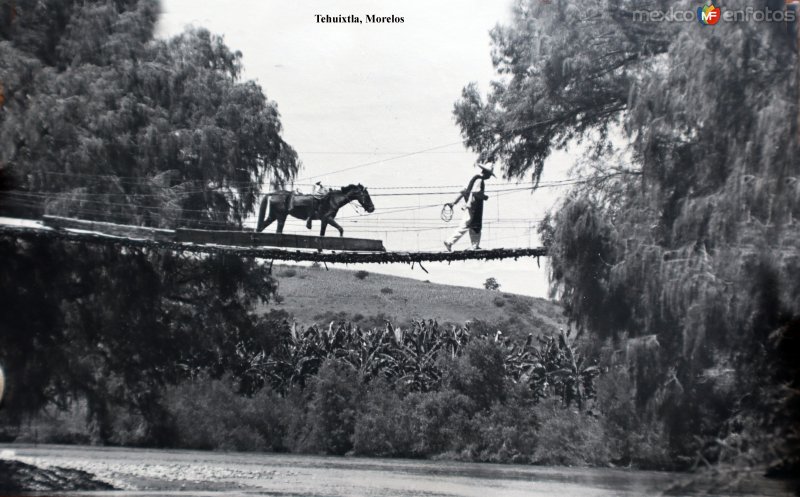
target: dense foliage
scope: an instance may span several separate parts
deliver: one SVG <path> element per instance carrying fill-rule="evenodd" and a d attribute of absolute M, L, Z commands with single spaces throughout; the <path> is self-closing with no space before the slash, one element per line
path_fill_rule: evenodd
<path fill-rule="evenodd" d="M 434 321 L 417 321 L 405 330 L 387 323 L 383 328 L 363 328 L 347 323 L 330 323 L 327 329 L 314 326 L 299 330 L 296 325 L 273 339 L 271 351 L 265 352 L 253 360 L 247 374 L 247 384 L 258 386 L 268 384 L 277 392 L 287 392 L 293 385 L 306 386 L 325 361 L 333 359 L 347 365 L 366 381 L 380 378 L 402 392 L 424 392 L 436 390 L 446 381 L 476 392 L 472 397 L 477 399 L 484 395 L 494 396 L 502 391 L 502 382 L 507 380 L 530 387 L 532 398 L 559 397 L 566 407 L 573 404 L 580 405 L 594 397 L 593 379 L 599 374 L 598 367 L 587 364 L 566 334 L 539 336 L 534 340 L 531 334 L 524 343 L 516 343 L 497 334 L 492 340 L 497 344 L 489 356 L 468 358 L 471 363 L 492 365 L 498 372 L 496 383 L 484 384 L 467 376 L 446 378 L 444 360 L 459 360 L 472 341 L 489 339 L 490 335 L 473 333 L 468 326 L 441 327 Z M 480 402 L 483 407 L 489 407 L 496 398 L 492 397 Z"/>
<path fill-rule="evenodd" d="M 240 223 L 254 208 L 261 185 L 268 179 L 277 184 L 295 175 L 298 165 L 294 150 L 283 141 L 276 105 L 266 99 L 258 84 L 241 81 L 241 53 L 230 51 L 221 38 L 201 29 L 188 31 L 170 40 L 155 40 L 153 34 L 159 6 L 154 0 L 89 1 L 79 2 L 73 0 L 5 1 L 0 2 L 0 82 L 5 96 L 0 111 L 0 164 L 12 173 L 16 189 L 5 194 L 0 209 L 13 215 L 37 217 L 45 213 L 134 224 L 171 227 L 194 225 L 216 227 Z"/>
<path fill-rule="evenodd" d="M 160 444 L 197 449 L 262 450 L 414 457 L 446 456 L 457 459 L 520 463 L 601 464 L 630 461 L 634 456 L 644 465 L 663 467 L 669 462 L 633 445 L 613 442 L 621 428 L 619 418 L 606 423 L 584 407 L 606 405 L 619 411 L 628 407 L 623 400 L 600 401 L 595 387 L 625 389 L 626 383 L 608 376 L 598 379 L 598 368 L 585 365 L 578 343 L 565 334 L 541 336 L 521 342 L 500 339 L 500 335 L 480 335 L 465 327 L 441 327 L 433 321 L 419 321 L 407 330 L 391 327 L 363 329 L 346 322 L 332 323 L 327 329 L 314 326 L 304 329 L 273 321 L 259 330 L 260 342 L 248 340 L 240 332 L 236 349 L 218 349 L 221 353 L 239 359 L 232 368 L 196 370 L 170 386 L 152 385 L 151 402 L 159 408 L 162 417 L 148 418 L 145 413 L 109 398 L 109 423 L 114 429 L 111 438 L 101 439 L 97 426 L 82 424 L 74 419 L 92 409 L 80 394 L 70 403 L 66 412 L 43 411 L 16 432 L 19 441 L 73 442 L 94 440 L 125 444 Z M 195 353 L 215 344 L 205 339 L 191 348 Z M 147 433 L 158 433 L 160 438 L 147 438 Z"/>
<path fill-rule="evenodd" d="M 550 254 L 553 289 L 576 325 L 577 337 L 564 333 L 511 341 L 499 332 L 417 322 L 408 327 L 361 327 L 345 323 L 299 328 L 278 315 L 258 316 L 254 310 L 273 296 L 276 284 L 257 261 L 41 241 L 0 240 L 0 359 L 11 381 L 0 424 L 21 439 L 32 439 L 21 420 L 32 413 L 76 432 L 51 429 L 48 439 L 244 450 L 282 450 L 405 456 L 449 455 L 474 460 L 685 467 L 702 460 L 772 465 L 773 470 L 797 469 L 800 438 L 793 423 L 800 408 L 798 369 L 800 297 L 797 81 L 797 55 L 781 23 L 724 22 L 711 29 L 688 23 L 643 23 L 632 19 L 632 10 L 696 8 L 691 2 L 608 0 L 547 2 L 520 0 L 509 25 L 494 29 L 492 58 L 499 76 L 485 98 L 470 84 L 454 111 L 467 143 L 486 162 L 500 162 L 507 177 L 541 176 L 547 158 L 558 148 L 585 151 L 575 170 L 583 181 L 540 226 Z M 156 226 L 223 226 L 241 224 L 266 176 L 279 183 L 297 172 L 296 154 L 282 141 L 276 108 L 253 82 L 240 82 L 240 56 L 204 30 L 189 31 L 171 40 L 152 39 L 157 6 L 149 0 L 87 1 L 0 1 L 0 207 L 3 213 L 37 216 L 44 212 Z M 75 413 L 87 416 L 88 423 L 58 423 Z M 758 6 L 782 9 L 781 0 L 761 0 Z M 730 0 L 726 9 L 745 8 L 745 0 Z M 493 300 L 498 307 L 516 305 L 506 298 Z"/>
<path fill-rule="evenodd" d="M 796 431 L 799 378 L 796 358 L 800 328 L 800 236 L 796 222 L 800 209 L 798 182 L 798 61 L 791 29 L 782 22 L 722 22 L 706 29 L 698 23 L 635 21 L 633 10 L 696 10 L 696 2 L 606 0 L 550 2 L 518 1 L 511 24 L 494 29 L 492 55 L 498 76 L 485 100 L 474 85 L 467 86 L 454 111 L 468 146 L 481 153 L 481 161 L 501 162 L 507 177 L 531 174 L 537 182 L 553 149 L 583 150 L 575 170 L 583 180 L 539 229 L 550 253 L 553 289 L 581 330 L 622 353 L 607 356 L 607 364 L 629 366 L 639 427 L 660 423 L 667 432 L 672 457 L 690 464 L 697 459 L 737 460 L 748 465 L 770 463 L 778 470 L 797 466 L 800 437 Z M 764 0 L 755 3 L 735 0 L 725 4 L 724 10 L 784 9 L 782 1 Z"/>
<path fill-rule="evenodd" d="M 244 350 L 262 347 L 272 324 L 252 312 L 259 303 L 267 301 L 276 289 L 265 268 L 251 260 L 230 260 L 226 257 L 198 258 L 165 252 L 42 242 L 22 242 L 5 238 L 0 241 L 0 315 L 0 358 L 9 378 L 4 417 L 11 422 L 48 405 L 65 407 L 78 398 L 87 401 L 90 420 L 97 428 L 99 440 L 112 440 L 113 408 L 125 408 L 142 415 L 150 427 L 164 415 L 159 399 L 162 386 L 203 373 L 217 378 L 225 374 L 243 374 L 251 363 Z M 147 432 L 142 438 L 158 442 L 160 434 Z"/>
<path fill-rule="evenodd" d="M 294 177 L 298 167 L 295 151 L 283 141 L 276 104 L 267 100 L 258 84 L 241 81 L 241 54 L 228 49 L 221 38 L 199 28 L 165 41 L 153 38 L 159 5 L 153 0 L 85 1 L 63 0 L 1 1 L 0 13 L 0 214 L 36 218 L 45 213 L 149 226 L 240 226 L 245 216 L 253 211 L 261 185 Z M 3 420 L 13 426 L 26 415 L 54 406 L 62 408 L 81 402 L 98 441 L 114 442 L 121 419 L 139 419 L 138 443 L 169 443 L 169 434 L 160 429 L 167 410 L 161 398 L 165 386 L 203 374 L 216 379 L 226 374 L 243 375 L 251 361 L 244 351 L 263 347 L 272 324 L 254 312 L 274 295 L 276 286 L 267 269 L 253 259 L 196 256 L 149 250 L 3 238 L 0 245 L 0 361 L 10 377 Z"/>

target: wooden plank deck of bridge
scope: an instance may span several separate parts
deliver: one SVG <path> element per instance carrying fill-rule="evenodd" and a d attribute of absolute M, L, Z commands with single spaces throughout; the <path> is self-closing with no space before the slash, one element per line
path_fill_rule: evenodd
<path fill-rule="evenodd" d="M 18 239 L 31 240 L 54 239 L 70 242 L 154 249 L 203 254 L 228 254 L 241 257 L 252 257 L 270 260 L 319 262 L 348 264 L 363 263 L 391 264 L 396 263 L 445 262 L 468 260 L 484 260 L 517 259 L 523 257 L 539 258 L 547 255 L 547 251 L 544 247 L 532 248 L 504 248 L 447 252 L 326 252 L 258 246 L 240 246 L 188 243 L 177 242 L 173 239 L 165 240 L 155 240 L 139 236 L 130 238 L 91 232 L 82 227 L 82 231 L 58 230 L 49 230 L 40 228 L 16 226 L 0 226 L 0 236 L 14 237 Z"/>
<path fill-rule="evenodd" d="M 381 240 L 341 237 L 337 236 L 324 237 L 257 232 L 237 231 L 220 231 L 189 229 L 177 229 L 175 239 L 178 243 L 186 243 L 227 245 L 243 247 L 255 247 L 264 246 L 288 248 L 362 252 L 386 252 Z"/>
<path fill-rule="evenodd" d="M 57 229 L 68 229 L 95 232 L 105 235 L 135 239 L 148 239 L 158 241 L 172 241 L 180 243 L 208 244 L 244 247 L 272 247 L 302 249 L 361 252 L 386 252 L 381 240 L 341 237 L 336 236 L 324 237 L 244 231 L 185 229 L 181 228 L 174 230 L 152 228 L 55 216 L 45 215 L 43 219 L 43 225 Z"/>
<path fill-rule="evenodd" d="M 57 216 L 43 215 L 43 225 L 57 229 L 69 229 L 95 232 L 120 237 L 135 239 L 148 239 L 158 241 L 169 241 L 174 240 L 175 230 L 162 229 L 95 221 Z"/>

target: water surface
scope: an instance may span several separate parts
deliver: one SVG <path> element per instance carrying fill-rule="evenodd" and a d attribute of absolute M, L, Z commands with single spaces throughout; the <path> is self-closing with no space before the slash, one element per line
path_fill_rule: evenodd
<path fill-rule="evenodd" d="M 115 491 L 91 492 L 98 497 L 215 496 L 230 495 L 240 497 L 266 496 L 373 497 L 405 496 L 414 497 L 454 496 L 475 497 L 505 496 L 512 497 L 566 496 L 577 497 L 642 497 L 659 496 L 687 476 L 681 474 L 604 468 L 600 469 L 506 465 L 390 459 L 324 457 L 277 454 L 255 454 L 63 446 L 0 445 L 1 456 L 43 466 L 58 466 L 86 471 L 120 489 Z M 721 495 L 778 497 L 791 494 L 782 483 L 761 478 L 736 492 L 722 491 Z M 673 493 L 669 495 L 702 495 Z"/>

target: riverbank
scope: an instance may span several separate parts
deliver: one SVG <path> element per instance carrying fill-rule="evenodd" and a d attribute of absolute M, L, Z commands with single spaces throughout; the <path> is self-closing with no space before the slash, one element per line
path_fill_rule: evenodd
<path fill-rule="evenodd" d="M 502 495 L 509 497 L 565 495 L 572 497 L 654 497 L 667 494 L 689 497 L 703 495 L 734 495 L 738 497 L 787 497 L 793 494 L 782 482 L 752 475 L 749 483 L 720 492 L 686 485 L 687 474 L 603 468 L 582 468 L 486 464 L 398 459 L 305 456 L 280 454 L 232 453 L 75 446 L 25 446 L 15 445 L 0 446 L 3 464 L 20 464 L 76 477 L 91 474 L 93 480 L 108 486 L 91 489 L 85 486 L 79 490 L 100 490 L 102 495 L 152 495 L 159 492 L 179 492 L 184 495 L 219 492 L 225 495 L 244 496 L 256 492 L 279 496 L 370 497 L 378 495 L 385 497 L 416 495 L 480 497 Z M 46 488 L 46 490 L 73 490 L 77 488 Z"/>
<path fill-rule="evenodd" d="M 92 474 L 80 470 L 55 467 L 47 468 L 29 464 L 14 460 L 8 460 L 0 459 L 0 495 L 8 495 L 20 492 L 78 491 L 114 490 L 113 486 L 95 479 Z"/>

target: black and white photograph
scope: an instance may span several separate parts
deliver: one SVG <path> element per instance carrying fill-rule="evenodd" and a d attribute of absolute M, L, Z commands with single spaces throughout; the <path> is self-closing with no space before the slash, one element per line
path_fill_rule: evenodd
<path fill-rule="evenodd" d="M 0 0 L 0 496 L 7 497 L 495 497 L 800 497 L 800 0 Z"/>

